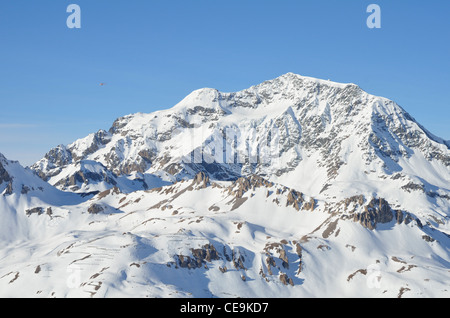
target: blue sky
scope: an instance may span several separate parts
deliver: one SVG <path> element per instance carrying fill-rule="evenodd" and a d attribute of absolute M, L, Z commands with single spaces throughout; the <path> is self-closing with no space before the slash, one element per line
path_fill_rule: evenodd
<path fill-rule="evenodd" d="M 39 159 L 51 148 L 59 144 L 67 144 L 100 129 L 108 129 L 117 117 L 136 112 L 150 112 L 171 107 L 192 91 L 204 87 L 213 87 L 223 91 L 237 91 L 289 72 L 341 82 L 354 82 L 370 93 L 393 99 L 433 133 L 450 140 L 450 78 L 450 0 L 417 1 L 413 0 L 347 0 L 343 1 L 329 0 L 121 0 L 38 0 L 0 1 L 0 153 L 27 166 Z M 368 29 L 366 7 L 373 2 L 381 7 L 381 29 Z M 69 29 L 66 24 L 68 4 L 77 3 L 81 9 L 81 29 Z"/>

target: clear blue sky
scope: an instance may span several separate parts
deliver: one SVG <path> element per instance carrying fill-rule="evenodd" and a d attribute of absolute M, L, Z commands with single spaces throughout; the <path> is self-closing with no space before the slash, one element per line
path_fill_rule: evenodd
<path fill-rule="evenodd" d="M 193 90 L 204 87 L 213 87 L 223 91 L 237 91 L 289 72 L 341 82 L 356 83 L 368 92 L 395 100 L 432 133 L 450 140 L 450 0 L 369 0 L 221 0 L 38 0 L 1 0 L 0 7 L 0 152 L 26 166 L 39 159 L 51 148 L 59 144 L 66 144 L 100 129 L 108 129 L 117 117 L 136 112 L 150 112 L 171 107 Z M 81 29 L 70 29 L 66 27 L 67 6 L 73 2 L 81 7 Z M 368 29 L 366 7 L 374 2 L 381 7 L 381 29 Z"/>

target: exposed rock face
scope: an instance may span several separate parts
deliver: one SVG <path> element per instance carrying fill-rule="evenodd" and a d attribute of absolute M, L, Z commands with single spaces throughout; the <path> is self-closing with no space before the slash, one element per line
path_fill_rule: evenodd
<path fill-rule="evenodd" d="M 375 229 L 378 223 L 383 224 L 391 222 L 393 219 L 394 215 L 388 202 L 382 198 L 377 199 L 373 198 L 369 203 L 369 204 L 364 207 L 365 211 L 362 213 L 357 213 L 354 217 L 354 221 L 359 222 L 365 227 L 371 230 Z"/>
<path fill-rule="evenodd" d="M 261 267 L 260 274 L 267 282 L 270 277 L 278 274 L 280 281 L 285 285 L 289 285 L 294 286 L 294 282 L 292 278 L 288 274 L 290 267 L 288 253 L 286 250 L 286 246 L 288 243 L 285 239 L 280 242 L 267 242 L 263 251 L 265 255 L 265 263 L 267 271 L 267 275 Z M 299 258 L 299 266 L 297 271 L 294 275 L 300 274 L 302 270 L 302 248 L 298 242 L 294 241 L 293 244 L 295 248 L 296 253 Z"/>
<path fill-rule="evenodd" d="M 435 241 L 435 239 L 434 239 L 428 235 L 423 235 L 422 237 L 426 242 L 430 242 L 430 243 Z"/>
<path fill-rule="evenodd" d="M 13 194 L 13 177 L 9 175 L 9 174 L 5 168 L 4 165 L 8 165 L 8 162 L 6 158 L 1 154 L 0 155 L 0 185 L 4 184 L 2 183 L 7 183 L 6 189 L 4 190 L 3 194 L 4 196 Z"/>
<path fill-rule="evenodd" d="M 297 274 L 300 274 L 302 271 L 303 266 L 301 265 L 303 264 L 302 253 L 303 250 L 300 244 L 301 243 L 296 242 L 292 242 L 294 243 L 296 248 L 296 252 L 299 258 L 299 265 L 298 269 Z"/>
<path fill-rule="evenodd" d="M 288 285 L 288 284 L 292 286 L 294 286 L 294 284 L 292 278 L 289 278 L 287 274 L 285 273 L 281 273 L 280 276 L 280 280 L 284 285 Z"/>
<path fill-rule="evenodd" d="M 409 183 L 401 187 L 404 190 L 408 192 L 414 191 L 418 191 L 425 192 L 425 189 L 423 184 L 417 184 L 413 182 L 409 182 Z"/>
<path fill-rule="evenodd" d="M 403 221 L 403 212 L 399 210 L 396 210 L 395 212 L 395 216 L 396 222 L 397 224 L 401 224 Z"/>
<path fill-rule="evenodd" d="M 21 195 L 22 194 L 27 194 L 30 190 L 30 188 L 28 186 L 24 185 L 22 185 Z"/>
<path fill-rule="evenodd" d="M 29 216 L 33 214 L 37 214 L 39 215 L 43 214 L 45 210 L 44 209 L 43 207 L 37 207 L 35 208 L 29 209 L 25 211 L 27 216 Z"/>
<path fill-rule="evenodd" d="M 245 260 L 244 256 L 237 250 L 232 249 L 232 261 L 233 265 L 237 270 L 241 269 L 242 270 L 246 270 L 246 268 L 244 264 Z"/>
<path fill-rule="evenodd" d="M 81 167 L 81 170 L 77 171 L 73 174 L 65 178 L 59 180 L 59 181 L 54 185 L 61 188 L 66 189 L 77 186 L 81 184 L 85 184 L 99 182 L 104 182 L 113 186 L 117 186 L 116 177 L 113 173 L 108 171 L 105 169 L 101 172 L 83 171 Z"/>
<path fill-rule="evenodd" d="M 342 213 L 339 219 L 351 219 L 355 222 L 359 222 L 363 226 L 368 229 L 372 230 L 376 229 L 378 224 L 386 224 L 393 221 L 397 224 L 408 224 L 415 220 L 415 224 L 421 228 L 423 226 L 420 220 L 409 212 L 398 209 L 392 209 L 392 208 L 388 201 L 383 198 L 371 198 L 369 202 L 363 195 L 356 195 L 342 200 L 332 207 L 325 208 L 331 213 Z M 329 226 L 336 226 L 337 218 L 332 223 L 331 221 L 328 228 L 324 233 L 325 237 L 330 230 L 334 230 Z"/>
<path fill-rule="evenodd" d="M 291 205 L 298 211 L 299 211 L 301 207 L 303 202 L 304 202 L 303 195 L 302 193 L 292 189 L 293 190 L 290 190 L 287 196 L 287 201 L 286 206 L 290 206 Z"/>
<path fill-rule="evenodd" d="M 99 204 L 93 203 L 93 205 L 92 203 L 88 209 L 88 213 L 92 214 L 96 214 L 101 212 L 105 210 L 105 208 L 103 206 Z"/>
<path fill-rule="evenodd" d="M 316 200 L 313 198 L 312 197 L 309 201 L 304 203 L 304 207 L 302 207 L 306 210 L 310 210 L 313 211 L 315 209 L 316 205 Z"/>
<path fill-rule="evenodd" d="M 233 203 L 232 211 L 234 210 L 244 203 L 248 198 L 248 196 L 244 196 L 248 191 L 252 192 L 261 187 L 266 188 L 265 197 L 269 198 L 274 192 L 277 196 L 281 195 L 286 197 L 286 207 L 292 207 L 298 211 L 303 210 L 309 210 L 313 211 L 316 207 L 316 200 L 313 198 L 306 200 L 303 193 L 285 186 L 277 185 L 260 176 L 252 174 L 248 176 L 239 178 L 226 188 L 227 193 L 234 198 L 231 202 Z M 273 201 L 279 203 L 279 198 L 274 198 Z"/>
<path fill-rule="evenodd" d="M 8 182 L 12 181 L 12 179 L 6 170 L 3 166 L 0 160 L 0 184 L 2 184 L 4 182 Z"/>
<path fill-rule="evenodd" d="M 267 187 L 269 188 L 273 186 L 273 183 L 257 175 L 251 175 L 247 177 L 241 177 L 232 183 L 228 188 L 228 193 L 231 195 L 236 196 L 236 198 L 242 198 L 245 193 L 250 190 L 254 190 L 255 188 L 262 187 Z"/>
<path fill-rule="evenodd" d="M 365 199 L 363 195 L 356 195 L 358 196 L 353 196 L 344 200 L 344 204 L 345 204 L 344 208 L 346 211 L 351 204 L 352 204 L 354 208 L 352 212 L 355 212 L 355 208 L 357 205 L 362 206 L 364 205 Z"/>
<path fill-rule="evenodd" d="M 366 212 L 355 214 L 354 221 L 358 221 L 365 227 L 371 230 L 375 229 L 377 226 L 377 224 L 385 224 L 391 222 L 395 217 L 396 224 L 400 224 L 403 222 L 408 225 L 411 221 L 415 220 L 417 225 L 421 228 L 423 226 L 421 222 L 418 218 L 413 217 L 410 213 L 399 210 L 392 210 L 388 202 L 382 198 L 377 199 L 372 199 L 364 208 Z"/>
<path fill-rule="evenodd" d="M 61 166 L 69 164 L 72 160 L 72 155 L 70 151 L 63 145 L 60 145 L 55 148 L 51 149 L 45 156 L 46 159 L 50 160 L 57 166 Z"/>
<path fill-rule="evenodd" d="M 212 261 L 221 259 L 220 255 L 212 244 L 207 244 L 197 249 L 191 249 L 192 256 L 179 255 L 175 255 L 175 262 L 176 266 L 183 268 L 193 269 L 205 267 L 207 262 L 211 262 Z"/>
<path fill-rule="evenodd" d="M 205 188 L 210 184 L 209 181 L 209 177 L 206 173 L 202 172 L 199 172 L 195 177 L 193 180 L 192 184 L 195 185 L 200 185 L 201 188 Z"/>
<path fill-rule="evenodd" d="M 210 262 L 213 260 L 217 260 L 221 259 L 217 251 L 214 246 L 215 245 L 209 244 L 205 244 L 202 248 L 196 249 L 192 249 L 192 254 L 194 258 L 199 259 L 203 261 Z"/>
<path fill-rule="evenodd" d="M 13 182 L 12 180 L 10 181 L 9 182 L 4 192 L 4 195 L 12 195 L 13 193 Z"/>

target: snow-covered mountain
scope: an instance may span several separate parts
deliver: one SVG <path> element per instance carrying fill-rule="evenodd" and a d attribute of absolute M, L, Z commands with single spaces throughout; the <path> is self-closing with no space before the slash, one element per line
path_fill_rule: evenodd
<path fill-rule="evenodd" d="M 0 242 L 0 296 L 86 297 L 144 296 L 166 297 L 448 297 L 450 280 L 450 143 L 429 132 L 393 101 L 369 94 L 354 84 L 341 84 L 289 73 L 236 93 L 224 93 L 207 88 L 194 91 L 173 108 L 148 114 L 139 113 L 118 118 L 108 131 L 99 131 L 66 146 L 61 145 L 51 150 L 28 170 L 0 156 L 0 206 L 5 234 Z M 17 225 L 23 230 L 14 232 Z"/>
<path fill-rule="evenodd" d="M 16 161 L 8 160 L 0 153 L 0 212 L 1 216 L 0 229 L 0 242 L 7 243 L 15 240 L 28 239 L 36 233 L 42 232 L 43 228 L 41 222 L 33 223 L 28 222 L 30 214 L 47 214 L 51 223 L 54 216 L 54 210 L 64 206 L 76 205 L 86 200 L 82 196 L 72 193 L 64 192 L 57 189 L 37 177 L 33 171 L 24 168 Z M 86 198 L 93 196 L 89 194 Z"/>
<path fill-rule="evenodd" d="M 147 114 L 134 114 L 117 119 L 108 132 L 101 130 L 69 145 L 55 147 L 42 159 L 31 167 L 44 179 L 62 189 L 69 189 L 74 182 L 66 181 L 81 169 L 73 166 L 82 160 L 98 163 L 117 176 L 127 176 L 137 172 L 141 181 L 146 174 L 168 182 L 191 177 L 202 170 L 215 180 L 234 180 L 243 175 L 258 174 L 296 188 L 301 180 L 302 188 L 311 195 L 342 198 L 352 194 L 379 192 L 384 189 L 387 195 L 391 192 L 386 182 L 396 188 L 434 194 L 437 188 L 448 189 L 450 159 L 448 142 L 432 135 L 399 106 L 386 98 L 370 95 L 354 84 L 343 84 L 310 78 L 289 73 L 236 93 L 223 93 L 213 89 L 200 89 L 192 93 L 171 109 Z M 101 179 L 111 187 L 116 185 L 102 166 L 102 171 L 83 181 L 92 191 Z M 142 189 L 145 185 L 141 182 L 135 189 Z"/>

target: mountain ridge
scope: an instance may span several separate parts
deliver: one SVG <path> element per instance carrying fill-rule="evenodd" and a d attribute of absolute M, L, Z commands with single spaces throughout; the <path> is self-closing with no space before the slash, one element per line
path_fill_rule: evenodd
<path fill-rule="evenodd" d="M 214 89 L 196 90 L 170 109 L 147 114 L 139 113 L 117 118 L 108 131 L 100 130 L 68 145 L 56 146 L 28 170 L 0 155 L 0 296 L 17 297 L 234 297 L 448 297 L 450 280 L 450 152 L 446 141 L 431 134 L 394 101 L 368 94 L 355 84 L 341 84 L 289 74 L 235 93 L 222 93 Z"/>
<path fill-rule="evenodd" d="M 450 162 L 449 148 L 444 140 L 431 134 L 402 108 L 390 100 L 368 94 L 354 84 L 342 84 L 300 76 L 292 73 L 289 73 L 235 93 L 224 93 L 209 88 L 196 90 L 170 109 L 149 114 L 140 113 L 121 117 L 114 122 L 108 132 L 101 130 L 69 145 L 63 149 L 56 148 L 31 167 L 45 179 L 58 175 L 67 163 L 67 151 L 74 155 L 75 161 L 82 159 L 96 160 L 117 175 L 126 175 L 134 172 L 155 174 L 163 180 L 172 182 L 184 177 L 192 178 L 200 170 L 220 179 L 229 176 L 233 179 L 250 172 L 265 173 L 279 176 L 293 170 L 308 156 L 313 156 L 317 150 L 324 154 L 315 169 L 327 168 L 322 179 L 332 180 L 342 166 L 346 155 L 338 152 L 353 151 L 340 149 L 350 136 L 360 134 L 361 138 L 348 142 L 359 144 L 366 162 L 381 159 L 380 166 L 393 167 L 387 174 L 392 176 L 397 161 L 403 156 L 411 156 L 413 148 L 418 148 L 428 159 L 439 160 L 447 167 Z M 272 131 L 281 143 L 276 150 L 284 147 L 289 153 L 282 165 L 261 165 L 254 167 L 245 157 L 241 163 L 235 161 L 230 164 L 197 162 L 184 164 L 183 158 L 198 155 L 198 147 L 201 156 L 215 160 L 219 159 L 216 154 L 208 153 L 206 142 L 220 149 L 219 142 L 241 154 L 249 151 L 243 148 L 246 139 L 252 138 L 251 134 L 257 135 L 254 141 L 256 150 Z M 220 134 L 226 139 L 226 132 L 241 138 L 240 147 L 231 147 L 230 140 L 220 141 Z M 321 180 L 322 185 L 315 193 L 324 188 L 328 180 Z M 330 151 L 334 154 L 332 160 L 325 158 Z M 56 159 L 51 159 L 51 152 L 59 154 Z M 189 143 L 191 148 L 178 145 Z M 168 146 L 171 150 L 165 151 Z"/>

